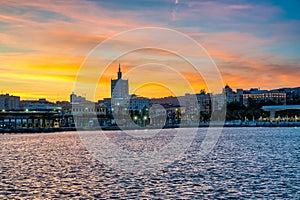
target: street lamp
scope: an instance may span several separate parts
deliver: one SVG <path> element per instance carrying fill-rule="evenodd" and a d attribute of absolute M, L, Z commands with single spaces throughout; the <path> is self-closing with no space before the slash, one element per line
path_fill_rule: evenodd
<path fill-rule="evenodd" d="M 136 125 L 137 123 L 137 121 L 138 117 L 136 116 L 134 116 L 134 121 Z"/>
<path fill-rule="evenodd" d="M 144 126 L 146 126 L 146 124 L 147 116 L 145 116 L 143 117 L 144 121 Z"/>

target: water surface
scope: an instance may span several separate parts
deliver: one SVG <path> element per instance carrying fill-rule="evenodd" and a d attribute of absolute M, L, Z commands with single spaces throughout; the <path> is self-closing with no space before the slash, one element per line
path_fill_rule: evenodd
<path fill-rule="evenodd" d="M 114 170 L 94 158 L 85 148 L 76 132 L 37 134 L 0 135 L 0 199 L 43 199 L 47 198 L 74 199 L 116 198 L 133 199 L 138 197 L 162 199 L 169 198 L 187 199 L 196 198 L 263 198 L 286 199 L 300 199 L 300 128 L 224 128 L 218 142 L 211 153 L 201 158 L 196 155 L 205 134 L 204 128 L 199 132 L 191 146 L 184 155 L 185 157 L 164 168 L 146 173 L 128 173 Z M 111 132 L 115 142 L 124 144 L 124 136 L 118 132 Z M 136 145 L 135 151 L 144 149 Z M 162 139 L 161 144 L 167 142 Z"/>

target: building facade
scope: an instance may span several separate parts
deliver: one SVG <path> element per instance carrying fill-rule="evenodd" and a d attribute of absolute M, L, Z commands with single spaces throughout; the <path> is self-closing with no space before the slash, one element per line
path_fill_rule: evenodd
<path fill-rule="evenodd" d="M 197 99 L 200 111 L 200 112 L 207 113 L 207 114 L 211 112 L 211 94 L 208 94 L 204 92 L 201 93 L 197 94 L 196 95 Z"/>
<path fill-rule="evenodd" d="M 75 126 L 78 127 L 94 126 L 98 124 L 98 123 L 103 126 L 106 121 L 107 113 L 107 106 L 102 103 L 96 103 L 86 100 L 86 98 L 77 95 L 73 93 L 70 96 L 71 104 L 70 102 L 71 108 L 71 113 L 74 119 Z"/>
<path fill-rule="evenodd" d="M 262 90 L 264 91 L 258 90 L 250 90 L 250 92 L 248 93 L 243 94 L 243 103 L 245 106 L 249 106 L 249 104 L 250 98 L 253 103 L 258 103 L 262 101 L 271 101 L 276 103 L 277 104 L 286 104 L 286 93 L 282 92 L 273 92 Z"/>
<path fill-rule="evenodd" d="M 85 97 L 79 96 L 75 94 L 74 95 L 74 91 L 70 96 L 70 103 L 85 103 L 87 101 Z"/>
<path fill-rule="evenodd" d="M 117 74 L 117 79 L 112 79 L 111 82 L 111 97 L 114 98 L 128 98 L 129 91 L 128 86 L 128 80 L 123 80 L 122 78 L 122 74 L 120 66 L 120 63 L 119 66 L 119 70 Z"/>
<path fill-rule="evenodd" d="M 241 102 L 242 100 L 243 90 L 241 89 L 237 89 L 237 92 L 234 92 L 230 86 L 226 85 L 223 90 L 223 94 L 224 94 L 226 98 L 226 102 L 228 103 L 235 102 Z"/>
<path fill-rule="evenodd" d="M 148 108 L 149 106 L 150 100 L 148 98 L 144 97 L 140 97 L 135 95 L 131 95 L 129 107 L 129 110 L 141 110 L 145 108 Z"/>
<path fill-rule="evenodd" d="M 8 94 L 1 94 L 0 97 L 0 109 L 3 110 L 15 110 L 20 109 L 20 97 L 18 96 L 12 96 Z"/>

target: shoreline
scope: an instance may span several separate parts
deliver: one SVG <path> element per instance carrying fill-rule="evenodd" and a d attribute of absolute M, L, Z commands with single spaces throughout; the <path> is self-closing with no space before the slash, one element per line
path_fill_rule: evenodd
<path fill-rule="evenodd" d="M 81 128 L 71 127 L 49 128 L 30 128 L 8 129 L 1 129 L 0 127 L 0 134 L 34 133 L 50 133 L 55 132 L 78 131 L 86 131 L 101 130 L 105 131 L 120 130 L 142 130 L 159 129 L 164 128 L 162 129 L 183 128 L 194 128 L 198 127 L 199 128 L 218 127 L 233 128 L 246 127 L 250 128 L 251 127 L 260 127 L 265 128 L 272 127 L 276 128 L 277 127 L 300 127 L 300 122 L 248 122 L 238 123 L 226 122 L 222 123 L 218 122 L 220 123 L 215 123 L 211 124 L 207 123 L 202 123 L 201 122 L 199 126 L 191 125 L 167 125 L 163 127 L 159 126 L 134 127 L 122 127 L 116 126 L 94 127 L 89 127 Z"/>

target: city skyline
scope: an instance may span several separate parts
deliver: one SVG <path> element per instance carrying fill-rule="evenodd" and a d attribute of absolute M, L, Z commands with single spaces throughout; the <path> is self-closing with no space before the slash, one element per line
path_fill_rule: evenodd
<path fill-rule="evenodd" d="M 91 99 L 87 98 L 86 94 L 79 94 L 73 91 L 72 92 L 69 97 L 70 101 L 68 102 L 72 103 L 72 99 L 76 97 L 79 101 L 98 102 L 103 101 L 107 101 L 108 99 L 115 104 L 120 100 L 122 101 L 138 97 L 144 99 L 150 99 L 155 100 L 153 99 L 176 98 L 180 98 L 185 96 L 196 95 L 207 95 L 211 97 L 221 95 L 225 95 L 227 103 L 234 101 L 239 102 L 240 95 L 247 94 L 251 94 L 258 95 L 261 99 L 260 94 L 264 94 L 263 97 L 271 97 L 272 92 L 277 98 L 278 93 L 285 95 L 283 96 L 286 100 L 286 93 L 293 93 L 300 94 L 300 86 L 291 88 L 286 87 L 284 88 L 271 88 L 268 90 L 262 89 L 259 87 L 251 87 L 246 89 L 244 88 L 238 88 L 234 89 L 227 84 L 223 87 L 219 93 L 210 92 L 203 88 L 198 91 L 190 93 L 187 91 L 183 91 L 185 95 L 181 95 L 153 96 L 145 96 L 135 93 L 129 93 L 130 89 L 129 84 L 130 83 L 128 79 L 123 79 L 121 67 L 120 62 L 118 66 L 118 70 L 116 73 L 116 80 L 111 77 L 110 88 L 110 96 L 103 97 L 102 99 Z M 15 96 L 12 92 L 11 94 L 1 92 L 0 97 L 12 97 L 13 99 L 17 98 L 20 103 L 20 100 L 28 101 L 35 100 L 41 101 L 40 100 L 47 102 L 56 102 L 54 101 L 47 101 L 45 97 L 39 97 L 36 99 L 23 99 L 19 96 Z M 69 100 L 63 100 L 61 101 L 55 101 L 58 102 L 66 102 Z M 252 98 L 251 95 L 248 97 Z"/>
<path fill-rule="evenodd" d="M 289 3 L 278 1 L 241 1 L 237 3 L 233 1 L 177 1 L 143 1 L 139 4 L 135 1 L 127 2 L 117 1 L 113 2 L 101 1 L 74 1 L 70 2 L 56 1 L 20 2 L 16 1 L 2 1 L 0 18 L 1 26 L 1 34 L 0 91 L 21 97 L 23 99 L 36 99 L 43 97 L 51 101 L 62 100 L 67 100 L 72 92 L 78 71 L 81 65 L 88 54 L 96 45 L 112 36 L 128 29 L 153 26 L 170 28 L 188 35 L 204 47 L 218 66 L 225 85 L 229 84 L 233 89 L 257 87 L 269 90 L 273 88 L 292 87 L 299 86 L 298 78 L 300 74 L 299 66 L 300 16 L 296 8 L 300 6 L 299 1 L 289 1 Z M 207 88 L 202 78 L 197 75 L 192 67 L 182 61 L 178 56 L 171 53 L 155 49 L 147 49 L 137 52 L 130 52 L 112 63 L 106 70 L 105 75 L 99 81 L 101 87 L 97 88 L 95 99 L 100 99 L 110 96 L 110 80 L 115 77 L 116 69 L 120 61 L 124 77 L 130 81 L 130 93 L 136 93 L 148 97 L 158 97 L 169 96 L 175 93 L 157 85 L 149 85 L 142 88 L 138 87 L 146 76 L 166 85 L 175 85 L 179 80 L 162 66 L 169 66 L 179 71 L 183 78 L 189 81 L 195 93 Z M 126 77 L 126 73 L 132 71 L 136 66 L 147 65 L 131 75 Z M 186 89 L 178 84 L 177 93 L 184 95 Z M 187 52 L 192 60 L 194 52 Z M 162 65 L 150 65 L 154 61 Z M 118 44 L 115 44 L 115 51 L 118 51 Z M 171 45 L 180 45 L 180 41 Z M 98 68 L 104 67 L 98 62 Z M 126 41 L 130 46 L 132 41 Z"/>
<path fill-rule="evenodd" d="M 295 92 L 300 94 L 300 86 L 293 87 L 277 88 L 271 88 L 267 90 L 259 87 L 238 88 L 234 88 L 232 87 L 228 84 L 226 84 L 223 89 L 220 93 L 210 93 L 203 89 L 195 93 L 186 93 L 180 96 L 168 95 L 170 96 L 152 97 L 144 96 L 133 93 L 128 93 L 128 99 L 132 96 L 137 97 L 141 97 L 151 99 L 162 99 L 171 97 L 174 98 L 178 97 L 182 97 L 186 95 L 195 95 L 199 94 L 218 95 L 224 93 L 226 93 L 225 90 L 228 87 L 232 92 L 237 94 L 239 89 L 240 90 L 245 94 L 251 93 L 251 90 L 255 95 L 258 91 L 258 93 L 278 92 L 285 93 L 287 92 L 282 90 L 286 90 L 290 91 L 297 90 Z M 92 102 L 102 101 L 106 99 L 111 99 L 111 95 L 102 98 L 93 100 L 86 98 L 85 94 L 79 94 L 72 92 L 71 93 L 67 95 L 67 99 L 60 100 L 56 100 L 54 101 L 45 97 L 46 96 L 38 96 L 35 98 L 28 99 L 21 96 L 16 95 L 15 96 L 13 92 L 9 93 L 11 92 L 3 93 L 3 91 L 0 95 L 1 96 L 6 96 L 19 97 L 21 102 L 22 101 L 34 101 L 39 100 L 53 102 L 53 103 L 58 102 L 71 102 L 70 100 L 70 96 L 75 94 L 75 95 L 81 99 L 82 99 Z M 125 98 L 127 97 L 123 97 L 121 98 Z"/>

